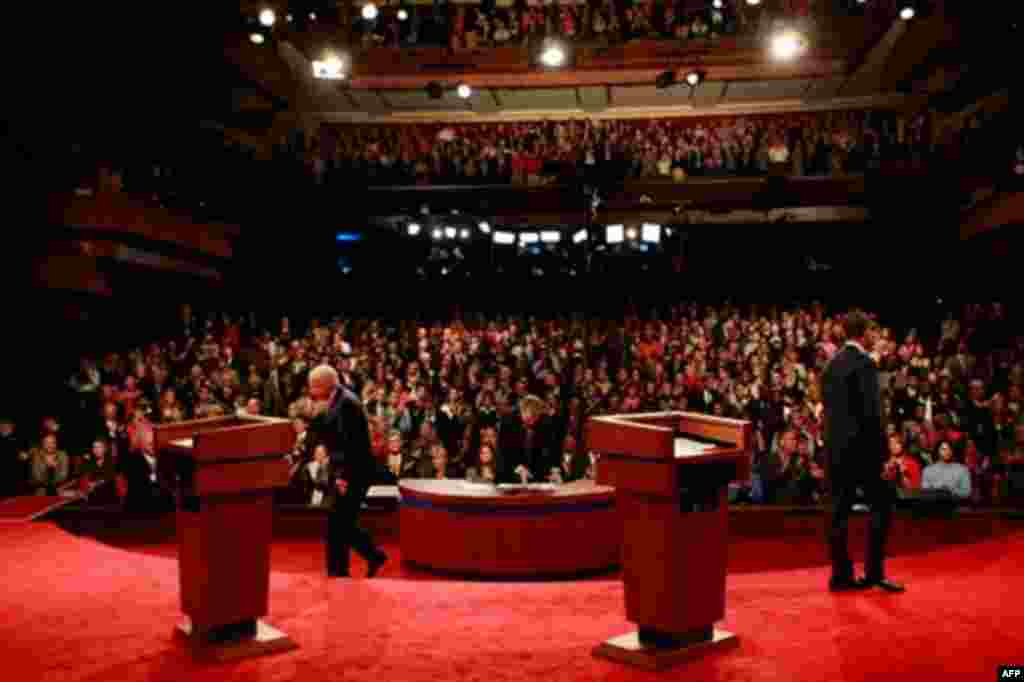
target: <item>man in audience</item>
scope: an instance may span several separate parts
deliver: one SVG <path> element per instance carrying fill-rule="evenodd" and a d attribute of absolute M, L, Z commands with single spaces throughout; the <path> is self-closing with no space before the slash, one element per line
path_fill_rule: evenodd
<path fill-rule="evenodd" d="M 32 454 L 32 482 L 36 495 L 57 495 L 60 486 L 69 480 L 70 473 L 70 459 L 64 451 L 58 449 L 57 437 L 55 433 L 48 433 L 42 438 L 41 447 Z"/>
<path fill-rule="evenodd" d="M 519 401 L 519 415 L 502 426 L 499 435 L 499 455 L 501 463 L 507 469 L 501 479 L 512 479 L 523 483 L 546 481 L 553 470 L 557 470 L 559 466 L 559 459 L 555 444 L 552 423 L 544 416 L 545 407 L 543 401 L 536 396 L 528 395 Z"/>

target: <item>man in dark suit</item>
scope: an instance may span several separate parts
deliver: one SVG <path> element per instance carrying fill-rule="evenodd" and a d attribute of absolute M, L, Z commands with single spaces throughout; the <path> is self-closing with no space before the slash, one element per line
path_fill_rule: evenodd
<path fill-rule="evenodd" d="M 833 505 L 829 540 L 832 570 L 829 586 L 831 591 L 847 591 L 877 586 L 891 592 L 903 592 L 903 586 L 887 579 L 884 572 L 884 550 L 891 519 L 893 488 L 882 478 L 887 449 L 882 413 L 878 370 L 869 354 L 877 336 L 877 326 L 860 312 L 851 312 L 845 322 L 847 343 L 830 361 L 821 377 L 825 415 L 825 440 L 828 451 L 827 465 Z M 858 487 L 862 490 L 871 512 L 864 580 L 855 576 L 847 547 L 849 514 L 855 502 Z"/>
<path fill-rule="evenodd" d="M 319 443 L 326 445 L 330 460 L 329 475 L 333 483 L 328 521 L 326 544 L 327 572 L 330 577 L 344 577 L 349 575 L 349 549 L 353 548 L 368 561 L 368 577 L 373 577 L 388 558 L 375 544 L 367 532 L 358 526 L 358 516 L 373 478 L 375 462 L 371 451 L 368 422 L 359 397 L 341 385 L 337 370 L 322 364 L 309 373 L 309 395 L 316 402 L 327 401 L 326 411 L 314 418 L 313 430 Z"/>
<path fill-rule="evenodd" d="M 545 404 L 539 397 L 528 395 L 519 401 L 519 414 L 504 421 L 498 435 L 498 457 L 500 469 L 498 477 L 500 482 L 545 482 L 559 466 L 559 459 L 551 421 L 545 417 Z"/>

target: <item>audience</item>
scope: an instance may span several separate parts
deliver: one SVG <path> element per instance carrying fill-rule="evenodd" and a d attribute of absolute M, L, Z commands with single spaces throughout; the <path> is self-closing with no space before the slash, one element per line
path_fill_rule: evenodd
<path fill-rule="evenodd" d="M 55 414 L 47 415 L 36 434 L 16 432 L 12 421 L 0 422 L 5 495 L 27 491 L 51 494 L 78 478 L 82 490 L 134 508 L 166 509 L 169 495 L 152 441 L 152 425 L 227 412 L 228 402 L 259 414 L 293 418 L 297 442 L 289 454 L 293 484 L 278 500 L 318 505 L 322 459 L 307 422 L 325 407 L 310 400 L 305 388 L 307 371 L 321 362 L 334 365 L 347 385 L 364 397 L 379 462 L 377 484 L 393 484 L 398 477 L 453 478 L 489 483 L 566 482 L 595 477 L 596 458 L 584 449 L 583 425 L 591 415 L 658 410 L 687 410 L 751 420 L 755 432 L 751 480 L 734 483 L 729 494 L 736 502 L 814 504 L 826 495 L 822 408 L 817 382 L 825 363 L 843 344 L 841 318 L 818 303 L 789 309 L 681 304 L 640 317 L 634 312 L 619 320 L 455 319 L 443 325 L 383 320 L 313 320 L 306 331 L 282 318 L 274 333 L 221 319 L 150 346 L 86 359 L 67 389 L 94 410 L 68 412 L 69 434 Z M 1024 491 L 1024 424 L 1021 395 L 1024 378 L 1024 337 L 1016 337 L 1002 305 L 967 305 L 960 314 L 919 333 L 886 326 L 872 356 L 881 369 L 893 485 L 909 498 L 919 491 L 947 489 L 965 503 L 981 505 L 1019 503 Z M 174 409 L 149 411 L 146 391 Z M 89 452 L 70 459 L 66 452 Z"/>

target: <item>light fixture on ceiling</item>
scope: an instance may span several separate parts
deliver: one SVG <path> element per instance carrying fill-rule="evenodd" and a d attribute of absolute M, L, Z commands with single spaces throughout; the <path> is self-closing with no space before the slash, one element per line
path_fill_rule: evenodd
<path fill-rule="evenodd" d="M 771 44 L 772 53 L 775 59 L 782 60 L 790 60 L 802 54 L 806 49 L 806 40 L 802 34 L 793 30 L 783 30 L 773 36 Z"/>
<path fill-rule="evenodd" d="M 262 32 L 252 32 L 249 37 L 250 41 L 254 44 L 258 45 L 262 45 L 265 41 L 265 37 Z"/>
<path fill-rule="evenodd" d="M 724 4 L 723 0 L 713 0 L 712 4 L 713 8 L 718 9 L 722 9 L 724 5 Z"/>
<path fill-rule="evenodd" d="M 432 238 L 436 240 L 440 240 L 444 235 L 443 231 L 439 228 L 434 228 L 431 234 Z"/>
<path fill-rule="evenodd" d="M 691 87 L 697 87 L 704 79 L 704 73 L 699 70 L 691 70 L 685 74 L 685 82 Z"/>
<path fill-rule="evenodd" d="M 417 236 L 421 230 L 421 226 L 417 223 L 410 223 L 407 227 L 407 231 L 410 236 Z"/>
<path fill-rule="evenodd" d="M 258 14 L 259 23 L 265 27 L 270 28 L 276 23 L 276 14 L 271 8 L 265 8 Z"/>
<path fill-rule="evenodd" d="M 464 99 L 468 99 L 472 94 L 472 88 L 468 84 L 464 83 L 460 83 L 457 87 L 457 93 L 460 98 Z"/>
<path fill-rule="evenodd" d="M 905 5 L 900 11 L 899 15 L 902 20 L 907 21 L 913 19 L 916 14 L 915 8 L 911 5 Z"/>
<path fill-rule="evenodd" d="M 459 232 L 459 237 L 464 240 L 469 239 L 470 237 L 470 232 L 469 228 L 462 228 Z"/>
<path fill-rule="evenodd" d="M 761 0 L 746 0 L 746 3 L 751 6 L 756 6 L 760 4 Z"/>
<path fill-rule="evenodd" d="M 369 2 L 364 4 L 361 10 L 361 15 L 364 20 L 371 21 L 375 20 L 378 17 L 379 11 L 375 3 Z"/>
<path fill-rule="evenodd" d="M 482 220 L 479 224 L 479 228 L 482 233 L 487 234 L 491 233 L 491 228 L 488 222 Z"/>
<path fill-rule="evenodd" d="M 397 11 L 397 19 L 400 21 L 406 21 L 409 17 L 407 9 L 402 8 Z"/>
<path fill-rule="evenodd" d="M 548 68 L 559 68 L 565 65 L 567 58 L 567 49 L 564 44 L 556 40 L 547 40 L 542 46 L 540 53 L 540 61 L 542 65 Z"/>
<path fill-rule="evenodd" d="M 323 80 L 344 80 L 347 76 L 347 59 L 333 53 L 329 53 L 325 55 L 323 60 L 317 60 L 313 61 L 313 70 L 315 78 Z"/>
<path fill-rule="evenodd" d="M 636 240 L 638 236 L 638 230 L 634 227 L 629 227 L 625 233 L 626 239 L 631 240 Z"/>
<path fill-rule="evenodd" d="M 310 12 L 308 16 L 311 21 L 315 21 L 317 20 L 317 16 L 315 12 Z"/>
<path fill-rule="evenodd" d="M 286 15 L 286 21 L 291 24 L 294 20 L 294 16 L 290 13 Z"/>

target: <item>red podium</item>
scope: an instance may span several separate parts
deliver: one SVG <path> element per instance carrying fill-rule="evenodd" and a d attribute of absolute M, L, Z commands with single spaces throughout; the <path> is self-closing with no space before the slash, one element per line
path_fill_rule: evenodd
<path fill-rule="evenodd" d="M 607 640 L 595 648 L 593 655 L 658 671 L 709 651 L 738 644 L 736 636 L 713 625 L 724 617 L 728 540 L 727 490 L 729 482 L 749 478 L 752 425 L 748 422 L 680 412 L 590 418 L 587 425 L 587 449 L 601 454 L 597 467 L 597 482 L 616 487 L 616 505 L 623 523 L 623 573 L 627 618 L 638 625 L 638 631 Z"/>
<path fill-rule="evenodd" d="M 249 416 L 229 416 L 168 424 L 154 427 L 155 445 L 161 458 L 169 459 L 162 468 L 174 472 L 177 507 L 177 533 L 179 553 L 179 578 L 182 609 L 188 619 L 177 630 L 186 637 L 195 656 L 202 659 L 231 660 L 289 650 L 298 647 L 288 636 L 259 620 L 268 613 L 270 555 L 273 516 L 272 489 L 289 484 L 289 466 L 282 456 L 291 450 L 296 436 L 288 420 Z"/>

